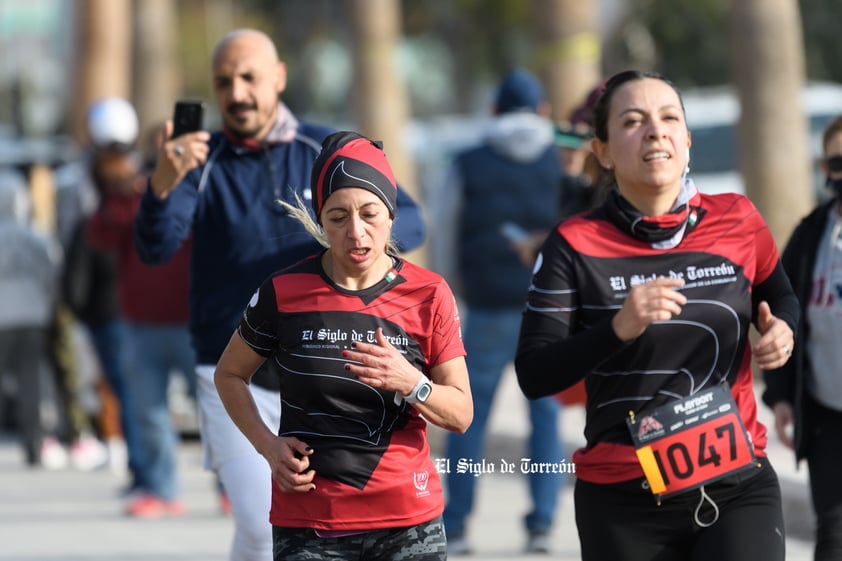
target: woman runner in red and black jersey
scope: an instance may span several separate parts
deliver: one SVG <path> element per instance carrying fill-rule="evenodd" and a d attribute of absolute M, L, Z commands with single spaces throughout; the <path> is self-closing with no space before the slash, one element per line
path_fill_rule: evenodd
<path fill-rule="evenodd" d="M 274 483 L 270 521 L 273 525 L 274 559 L 287 561 L 300 559 L 445 560 L 446 542 L 441 520 L 443 493 L 426 438 L 426 421 L 455 432 L 464 432 L 472 421 L 473 410 L 458 313 L 451 290 L 440 276 L 399 258 L 390 240 L 396 197 L 396 181 L 380 145 L 355 133 L 341 132 L 327 137 L 313 169 L 311 183 L 314 222 L 305 205 L 285 205 L 327 249 L 270 277 L 254 295 L 217 366 L 215 382 L 230 417 L 272 467 Z M 246 387 L 252 374 L 266 360 L 280 379 L 282 409 L 279 434 L 274 434 L 262 420 Z"/>
<path fill-rule="evenodd" d="M 573 454 L 576 467 L 575 508 L 582 555 L 584 561 L 681 561 L 711 559 L 722 561 L 775 561 L 784 559 L 784 530 L 780 492 L 776 474 L 765 457 L 766 429 L 758 420 L 751 370 L 752 357 L 764 371 L 782 366 L 791 354 L 798 306 L 767 225 L 749 200 L 738 194 L 702 195 L 687 176 L 691 143 L 680 92 L 660 74 L 627 71 L 610 78 L 595 109 L 594 153 L 615 184 L 604 205 L 561 222 L 545 241 L 537 261 L 522 324 L 516 366 L 520 387 L 529 398 L 554 394 L 584 379 L 587 392 L 585 446 Z M 748 335 L 752 323 L 760 334 L 753 346 Z"/>

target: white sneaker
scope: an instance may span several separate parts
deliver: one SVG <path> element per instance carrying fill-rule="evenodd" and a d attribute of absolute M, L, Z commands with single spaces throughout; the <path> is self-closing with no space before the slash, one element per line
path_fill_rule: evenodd
<path fill-rule="evenodd" d="M 109 456 L 105 446 L 98 440 L 91 435 L 83 434 L 78 440 L 73 443 L 70 450 L 71 462 L 75 468 L 84 471 L 90 471 L 104 466 L 108 462 Z"/>
<path fill-rule="evenodd" d="M 58 470 L 65 469 L 68 465 L 69 461 L 67 452 L 60 442 L 53 437 L 47 437 L 43 438 L 39 457 L 40 463 L 45 469 L 52 470 Z"/>

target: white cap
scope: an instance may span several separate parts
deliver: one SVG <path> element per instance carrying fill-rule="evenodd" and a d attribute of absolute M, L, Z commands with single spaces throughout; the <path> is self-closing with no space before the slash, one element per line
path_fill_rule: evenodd
<path fill-rule="evenodd" d="M 116 144 L 127 146 L 131 145 L 137 140 L 139 126 L 136 112 L 132 105 L 124 99 L 116 97 L 108 97 L 93 102 L 89 105 L 87 113 L 87 123 L 89 135 L 94 145 L 101 147 Z"/>

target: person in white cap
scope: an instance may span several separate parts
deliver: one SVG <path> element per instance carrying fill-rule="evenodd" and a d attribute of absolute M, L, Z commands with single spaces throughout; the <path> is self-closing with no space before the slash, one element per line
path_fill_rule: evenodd
<path fill-rule="evenodd" d="M 86 127 L 89 142 L 82 159 L 56 171 L 57 198 L 57 228 L 66 256 L 61 279 L 61 305 L 66 306 L 89 337 L 94 348 L 94 355 L 109 388 L 119 404 L 119 426 L 115 434 L 103 434 L 110 447 L 112 469 L 122 474 L 127 467 L 132 480 L 126 489 L 137 487 L 139 456 L 136 432 L 125 393 L 123 344 L 125 337 L 117 296 L 117 256 L 111 252 L 98 250 L 89 244 L 85 232 L 87 221 L 98 206 L 100 199 L 95 179 L 100 170 L 103 154 L 118 153 L 131 154 L 138 132 L 138 118 L 130 102 L 118 97 L 107 97 L 91 101 L 86 112 Z M 69 352 L 85 352 L 77 348 Z"/>

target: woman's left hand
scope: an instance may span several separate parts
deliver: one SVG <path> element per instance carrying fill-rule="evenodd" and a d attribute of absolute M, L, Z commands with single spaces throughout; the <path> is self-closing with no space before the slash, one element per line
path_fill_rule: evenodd
<path fill-rule="evenodd" d="M 356 375 L 357 379 L 371 386 L 388 391 L 395 391 L 403 395 L 409 394 L 420 379 L 421 372 L 410 364 L 402 354 L 385 338 L 382 328 L 378 327 L 376 331 L 377 344 L 358 342 L 352 343 L 352 350 L 344 350 L 342 356 L 350 361 L 345 365 L 345 369 Z"/>
<path fill-rule="evenodd" d="M 792 354 L 794 343 L 794 334 L 788 324 L 772 314 L 768 303 L 764 301 L 759 303 L 757 326 L 761 336 L 753 346 L 752 349 L 755 361 L 758 367 L 763 370 L 773 370 L 781 367 L 786 363 Z"/>

